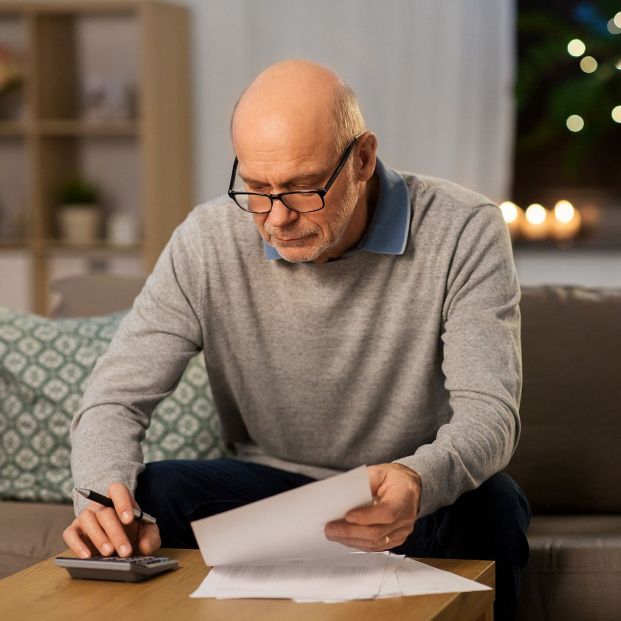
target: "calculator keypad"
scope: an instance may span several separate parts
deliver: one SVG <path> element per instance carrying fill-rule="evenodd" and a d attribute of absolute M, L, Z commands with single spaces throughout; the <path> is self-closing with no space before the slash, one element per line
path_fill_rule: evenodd
<path fill-rule="evenodd" d="M 93 560 L 111 562 L 109 563 L 127 562 L 131 562 L 136 563 L 142 565 L 151 565 L 156 564 L 170 560 L 169 557 L 146 556 L 122 557 L 113 556 L 111 557 L 94 557 Z"/>

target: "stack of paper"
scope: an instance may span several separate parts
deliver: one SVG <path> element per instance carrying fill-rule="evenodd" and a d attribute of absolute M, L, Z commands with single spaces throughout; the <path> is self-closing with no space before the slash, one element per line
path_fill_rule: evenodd
<path fill-rule="evenodd" d="M 335 557 L 320 559 L 303 559 L 278 562 L 214 567 L 191 597 L 232 598 L 286 598 L 307 602 L 316 601 L 333 602 L 437 593 L 488 590 L 487 586 L 407 558 L 386 553 L 353 553 Z"/>
<path fill-rule="evenodd" d="M 323 531 L 328 522 L 342 518 L 350 509 L 372 503 L 366 466 L 305 486 L 223 513 L 191 523 L 205 563 L 214 567 L 191 597 L 246 598 L 289 598 L 299 601 L 322 601 L 331 602 L 421 594 L 481 590 L 490 588 L 478 583 L 403 557 L 386 553 L 361 553 L 326 539 Z"/>

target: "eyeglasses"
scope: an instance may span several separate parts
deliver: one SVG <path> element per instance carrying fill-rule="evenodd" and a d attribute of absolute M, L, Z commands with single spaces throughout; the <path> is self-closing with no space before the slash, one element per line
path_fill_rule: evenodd
<path fill-rule="evenodd" d="M 359 133 L 352 141 L 346 149 L 332 174 L 323 188 L 312 190 L 302 190 L 286 192 L 276 194 L 252 192 L 242 192 L 233 190 L 239 160 L 235 158 L 229 187 L 228 194 L 242 210 L 256 214 L 270 213 L 275 200 L 279 200 L 290 210 L 302 213 L 317 212 L 325 207 L 325 196 L 343 168 L 354 146 L 363 133 Z"/>

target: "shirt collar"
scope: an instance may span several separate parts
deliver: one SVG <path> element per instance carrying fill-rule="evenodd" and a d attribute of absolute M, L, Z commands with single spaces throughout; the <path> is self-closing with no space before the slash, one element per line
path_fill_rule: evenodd
<path fill-rule="evenodd" d="M 377 157 L 375 171 L 379 181 L 379 190 L 377 202 L 371 221 L 364 235 L 357 246 L 347 251 L 343 256 L 348 256 L 362 250 L 378 254 L 399 255 L 404 253 L 409 236 L 411 213 L 410 197 L 408 188 L 400 174 L 396 171 L 387 167 Z M 263 240 L 265 258 L 271 260 L 282 259 L 277 250 Z"/>

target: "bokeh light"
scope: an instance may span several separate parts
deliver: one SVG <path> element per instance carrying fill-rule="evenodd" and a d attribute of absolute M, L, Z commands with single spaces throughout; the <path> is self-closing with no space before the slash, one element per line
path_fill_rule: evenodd
<path fill-rule="evenodd" d="M 598 64 L 595 58 L 591 56 L 584 56 L 580 61 L 580 67 L 583 72 L 588 73 L 592 73 L 597 70 Z"/>
<path fill-rule="evenodd" d="M 561 222 L 570 222 L 575 216 L 575 210 L 573 206 L 569 201 L 565 200 L 559 200 L 556 204 L 554 208 L 554 214 L 556 219 Z"/>
<path fill-rule="evenodd" d="M 586 50 L 585 44 L 579 39 L 573 39 L 568 43 L 567 48 L 569 54 L 575 57 L 579 57 L 583 55 Z"/>
<path fill-rule="evenodd" d="M 621 123 L 621 105 L 616 105 L 611 112 L 611 116 L 614 121 L 618 123 Z"/>
<path fill-rule="evenodd" d="M 568 129 L 573 132 L 577 132 L 581 131 L 584 127 L 584 121 L 582 117 L 578 115 L 572 115 L 567 119 L 566 124 Z"/>
<path fill-rule="evenodd" d="M 511 223 L 515 221 L 518 217 L 518 207 L 513 202 L 509 201 L 504 201 L 498 206 L 501 210 L 504 219 L 506 223 Z"/>
<path fill-rule="evenodd" d="M 541 204 L 533 203 L 526 209 L 525 216 L 527 221 L 531 224 L 536 225 L 540 225 L 544 223 L 547 217 L 547 213 L 545 208 Z"/>
<path fill-rule="evenodd" d="M 612 19 L 608 21 L 607 25 L 607 29 L 609 33 L 616 35 L 621 33 L 621 27 L 619 27 L 613 19 Z"/>

